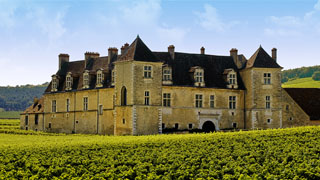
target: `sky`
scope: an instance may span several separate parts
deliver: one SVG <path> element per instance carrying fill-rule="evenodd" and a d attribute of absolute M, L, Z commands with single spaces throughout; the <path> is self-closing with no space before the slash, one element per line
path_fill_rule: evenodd
<path fill-rule="evenodd" d="M 109 46 L 119 48 L 126 42 L 131 43 L 138 35 L 152 51 L 167 51 L 167 47 L 173 43 L 177 52 L 199 53 L 202 46 L 206 47 L 206 54 L 223 55 L 229 55 L 230 48 L 237 48 L 239 54 L 244 54 L 248 59 L 257 50 L 260 45 L 270 54 L 273 47 L 278 49 L 277 61 L 285 69 L 289 69 L 304 66 L 320 65 L 320 22 L 320 0 L 90 0 L 0 0 L 0 86 L 12 86 L 30 84 L 40 84 L 51 81 L 51 76 L 58 71 L 58 54 L 63 53 L 70 54 L 70 61 L 83 60 L 85 51 L 99 52 L 101 56 L 107 56 Z"/>

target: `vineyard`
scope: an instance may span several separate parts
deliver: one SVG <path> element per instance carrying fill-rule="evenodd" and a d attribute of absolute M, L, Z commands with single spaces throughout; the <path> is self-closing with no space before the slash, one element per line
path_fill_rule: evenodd
<path fill-rule="evenodd" d="M 271 130 L 247 131 L 224 133 L 144 136 L 127 136 L 119 137 L 92 135 L 75 135 L 55 134 L 18 130 L 18 121 L 6 120 L 0 120 L 0 179 L 55 179 L 70 179 L 76 177 L 83 179 L 184 179 L 195 179 L 200 178 L 211 179 L 320 179 L 320 127 L 307 127 Z"/>

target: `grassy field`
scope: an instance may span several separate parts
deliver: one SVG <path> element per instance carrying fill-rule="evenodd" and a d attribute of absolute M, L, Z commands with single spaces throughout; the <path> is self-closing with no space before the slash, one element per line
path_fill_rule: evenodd
<path fill-rule="evenodd" d="M 282 84 L 282 87 L 285 88 L 320 88 L 320 81 L 315 81 L 310 77 L 308 78 L 302 78 L 290 81 L 287 82 Z"/>
<path fill-rule="evenodd" d="M 320 179 L 320 127 L 307 127 L 284 129 L 233 132 L 223 133 L 171 135 L 135 136 L 124 136 L 120 137 L 93 135 L 77 135 L 55 134 L 27 131 L 17 129 L 19 121 L 15 120 L 0 120 L 0 127 L 8 127 L 0 132 L 0 179 L 70 179 L 74 178 L 83 179 L 196 179 L 200 178 L 207 179 Z"/>
<path fill-rule="evenodd" d="M 21 111 L 3 111 L 1 112 L 0 110 L 0 119 L 13 118 L 19 119 L 20 117 L 20 115 Z"/>

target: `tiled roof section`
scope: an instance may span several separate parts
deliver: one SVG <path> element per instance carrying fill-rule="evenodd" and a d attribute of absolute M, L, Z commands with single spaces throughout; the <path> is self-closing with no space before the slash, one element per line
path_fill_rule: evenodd
<path fill-rule="evenodd" d="M 124 53 L 123 53 L 117 61 L 121 61 L 134 60 L 139 61 L 154 62 L 158 62 L 159 60 L 152 52 L 144 43 L 140 38 L 138 35 L 137 37 Z"/>
<path fill-rule="evenodd" d="M 247 62 L 246 67 L 247 68 L 255 67 L 266 68 L 281 68 L 281 67 L 264 49 L 260 46 L 255 53 L 251 56 Z"/>
<path fill-rule="evenodd" d="M 310 120 L 320 120 L 320 89 L 318 88 L 285 88 L 284 90 L 288 93 L 297 104 L 310 116 Z"/>
<path fill-rule="evenodd" d="M 44 111 L 44 101 L 43 97 L 33 103 L 32 105 L 25 110 L 22 114 L 35 113 L 43 113 Z"/>
<path fill-rule="evenodd" d="M 84 60 L 80 61 L 67 62 L 63 64 L 62 68 L 56 73 L 59 77 L 59 81 L 58 92 L 61 91 L 65 91 L 66 85 L 66 81 L 65 83 L 67 73 L 72 72 L 73 84 L 72 90 L 82 90 L 83 84 L 83 74 L 85 70 L 89 70 L 90 82 L 90 86 L 89 84 L 90 89 L 95 88 L 96 84 L 96 74 L 97 70 L 102 69 L 102 70 L 104 74 L 104 78 L 103 87 L 108 87 L 112 84 L 110 83 L 111 79 L 109 69 L 110 69 L 110 65 L 108 65 L 108 57 L 101 57 L 93 59 L 89 59 L 86 67 L 86 69 L 84 65 L 85 61 Z M 50 83 L 45 91 L 47 93 L 51 92 L 51 83 Z"/>
<path fill-rule="evenodd" d="M 182 86 L 194 86 L 193 78 L 193 74 L 189 72 L 192 67 L 198 66 L 204 69 L 204 78 L 206 87 L 219 88 L 227 88 L 227 82 L 226 82 L 223 74 L 225 70 L 230 68 L 234 69 L 237 73 L 239 89 L 245 89 L 243 82 L 236 66 L 231 56 L 220 56 L 197 54 L 192 54 L 175 52 L 175 60 L 172 60 L 168 52 L 153 52 L 162 61 L 172 67 L 172 73 L 173 85 Z"/>

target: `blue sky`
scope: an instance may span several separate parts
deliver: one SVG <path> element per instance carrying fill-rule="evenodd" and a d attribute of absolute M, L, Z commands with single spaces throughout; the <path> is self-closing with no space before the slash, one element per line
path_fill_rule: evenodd
<path fill-rule="evenodd" d="M 320 65 L 320 40 L 320 0 L 193 0 L 138 0 L 134 1 L 124 0 L 54 0 L 49 1 L 41 0 L 0 0 L 0 86 L 10 85 L 39 84 L 49 81 L 58 68 L 58 53 L 69 53 L 71 61 L 84 59 L 84 52 L 89 51 L 98 52 L 103 56 L 107 55 L 107 48 L 112 47 L 120 48 L 126 42 L 131 43 L 138 34 L 152 51 L 167 51 L 168 45 L 174 44 L 178 52 L 200 53 L 200 46 L 205 46 L 207 54 L 228 55 L 231 48 L 237 48 L 240 54 L 244 54 L 248 59 L 260 45 L 269 53 L 274 46 L 278 49 L 278 63 L 286 69 L 304 66 Z"/>

